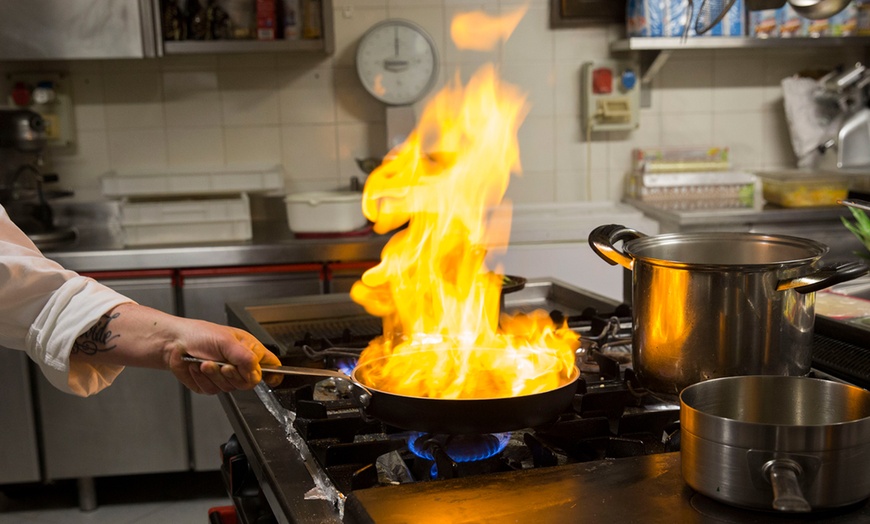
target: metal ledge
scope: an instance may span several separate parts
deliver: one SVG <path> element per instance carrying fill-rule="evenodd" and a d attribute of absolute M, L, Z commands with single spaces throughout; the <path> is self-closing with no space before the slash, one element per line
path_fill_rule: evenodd
<path fill-rule="evenodd" d="M 870 37 L 856 36 L 850 37 L 792 38 L 769 38 L 731 37 L 691 37 L 684 41 L 678 37 L 636 37 L 619 40 L 612 42 L 610 48 L 612 52 L 708 49 L 776 48 L 797 48 L 847 46 L 870 46 Z"/>

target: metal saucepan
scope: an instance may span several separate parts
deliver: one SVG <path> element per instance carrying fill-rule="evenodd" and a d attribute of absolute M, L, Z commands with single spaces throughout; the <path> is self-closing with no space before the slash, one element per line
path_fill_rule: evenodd
<path fill-rule="evenodd" d="M 842 10 L 848 5 L 851 0 L 788 0 L 788 2 L 794 9 L 798 13 L 805 18 L 814 19 L 824 19 L 829 18 Z M 786 0 L 746 0 L 745 4 L 748 11 L 753 11 L 773 9 L 777 9 L 785 5 Z"/>
<path fill-rule="evenodd" d="M 737 506 L 791 512 L 803 512 L 840 507 L 860 502 L 870 496 L 870 391 L 834 381 L 802 377 L 772 376 L 742 376 L 710 380 L 687 387 L 680 395 L 681 463 L 683 477 L 689 486 L 708 497 Z"/>
<path fill-rule="evenodd" d="M 788 2 L 795 11 L 804 18 L 819 20 L 820 19 L 827 19 L 843 10 L 852 0 L 788 0 Z"/>
<path fill-rule="evenodd" d="M 261 366 L 262 371 L 294 375 L 323 376 L 348 380 L 365 392 L 358 398 L 360 406 L 368 415 L 399 428 L 424 432 L 452 434 L 478 434 L 504 432 L 542 425 L 551 422 L 568 409 L 577 390 L 579 371 L 575 366 L 570 377 L 559 387 L 544 392 L 514 397 L 469 399 L 445 399 L 400 395 L 372 388 L 359 381 L 358 376 L 366 370 L 358 366 L 351 376 L 332 370 L 285 366 Z M 365 366 L 376 367 L 382 364 L 382 359 L 375 359 L 367 362 Z M 183 358 L 190 362 L 209 362 L 195 357 L 187 356 Z M 215 362 L 219 365 L 227 365 L 221 362 Z"/>
<path fill-rule="evenodd" d="M 815 300 L 814 291 L 867 274 L 867 267 L 858 261 L 820 267 L 819 262 L 829 247 L 812 240 L 782 235 L 711 232 L 648 236 L 620 225 L 605 225 L 593 230 L 589 238 L 591 248 L 609 264 L 619 264 L 632 271 L 632 366 L 642 384 L 651 390 L 676 395 L 686 386 L 711 378 L 739 375 L 807 375 L 811 366 Z M 614 246 L 622 241 L 622 252 Z"/>

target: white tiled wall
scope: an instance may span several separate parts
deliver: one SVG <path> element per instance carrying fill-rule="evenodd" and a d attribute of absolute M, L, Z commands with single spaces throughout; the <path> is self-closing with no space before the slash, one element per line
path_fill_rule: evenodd
<path fill-rule="evenodd" d="M 441 55 L 441 85 L 458 70 L 465 80 L 482 62 L 498 61 L 502 77 L 527 92 L 531 108 L 519 134 L 524 174 L 513 180 L 507 194 L 517 203 L 619 199 L 633 147 L 711 145 L 729 145 L 736 168 L 767 168 L 791 166 L 794 162 L 782 108 L 781 79 L 800 70 L 824 68 L 861 59 L 861 49 L 823 48 L 819 49 L 686 51 L 674 52 L 652 84 L 651 106 L 642 110 L 640 128 L 633 132 L 594 133 L 588 141 L 580 122 L 580 69 L 584 61 L 610 57 L 609 42 L 622 36 L 618 25 L 553 30 L 549 28 L 549 0 L 534 0 L 511 39 L 493 53 L 458 52 L 449 39 L 449 23 L 453 13 L 481 8 L 494 14 L 524 4 L 527 0 L 335 0 L 336 52 L 331 56 L 270 53 L 204 56 L 182 56 L 143 60 L 0 64 L 3 73 L 40 70 L 68 72 L 72 83 L 78 144 L 75 153 L 50 157 L 65 186 L 75 189 L 80 198 L 99 197 L 99 176 L 108 171 L 167 171 L 198 168 L 284 165 L 288 191 L 345 186 L 352 176 L 361 174 L 354 159 L 385 154 L 385 109 L 361 87 L 353 67 L 357 40 L 372 24 L 389 17 L 407 18 L 422 25 L 434 38 Z"/>

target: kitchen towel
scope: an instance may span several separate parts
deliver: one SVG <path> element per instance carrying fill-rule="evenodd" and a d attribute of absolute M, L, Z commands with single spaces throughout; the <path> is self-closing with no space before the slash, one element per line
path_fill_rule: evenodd
<path fill-rule="evenodd" d="M 826 141 L 835 137 L 841 121 L 841 116 L 838 110 L 831 106 L 817 102 L 814 95 L 818 87 L 817 81 L 810 78 L 793 76 L 785 78 L 781 82 L 783 91 L 785 114 L 790 134 L 793 149 L 797 159 L 797 167 L 815 167 L 821 155 L 818 146 Z"/>

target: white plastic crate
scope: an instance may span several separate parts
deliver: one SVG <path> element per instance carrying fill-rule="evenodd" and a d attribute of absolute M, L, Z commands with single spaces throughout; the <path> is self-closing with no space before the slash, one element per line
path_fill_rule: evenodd
<path fill-rule="evenodd" d="M 123 226 L 124 238 L 125 245 L 129 246 L 148 245 L 205 243 L 249 240 L 252 236 L 251 222 L 242 220 L 204 223 L 170 224 L 144 224 Z"/>
<path fill-rule="evenodd" d="M 102 194 L 107 197 L 132 197 L 182 195 L 199 195 L 241 193 L 282 192 L 284 188 L 283 170 L 279 167 L 266 170 L 209 172 L 205 173 L 122 174 L 112 173 L 104 175 L 101 179 Z"/>
<path fill-rule="evenodd" d="M 243 193 L 237 196 L 224 198 L 201 198 L 192 197 L 186 198 L 140 201 L 125 199 L 120 203 L 121 217 L 121 223 L 125 225 L 179 223 L 250 220 L 250 206 L 247 194 Z"/>
<path fill-rule="evenodd" d="M 249 240 L 252 236 L 252 229 L 249 200 L 247 195 L 243 193 L 236 197 L 230 198 L 185 198 L 187 199 L 138 201 L 124 200 L 121 204 L 121 221 L 126 245 L 198 243 Z"/>

